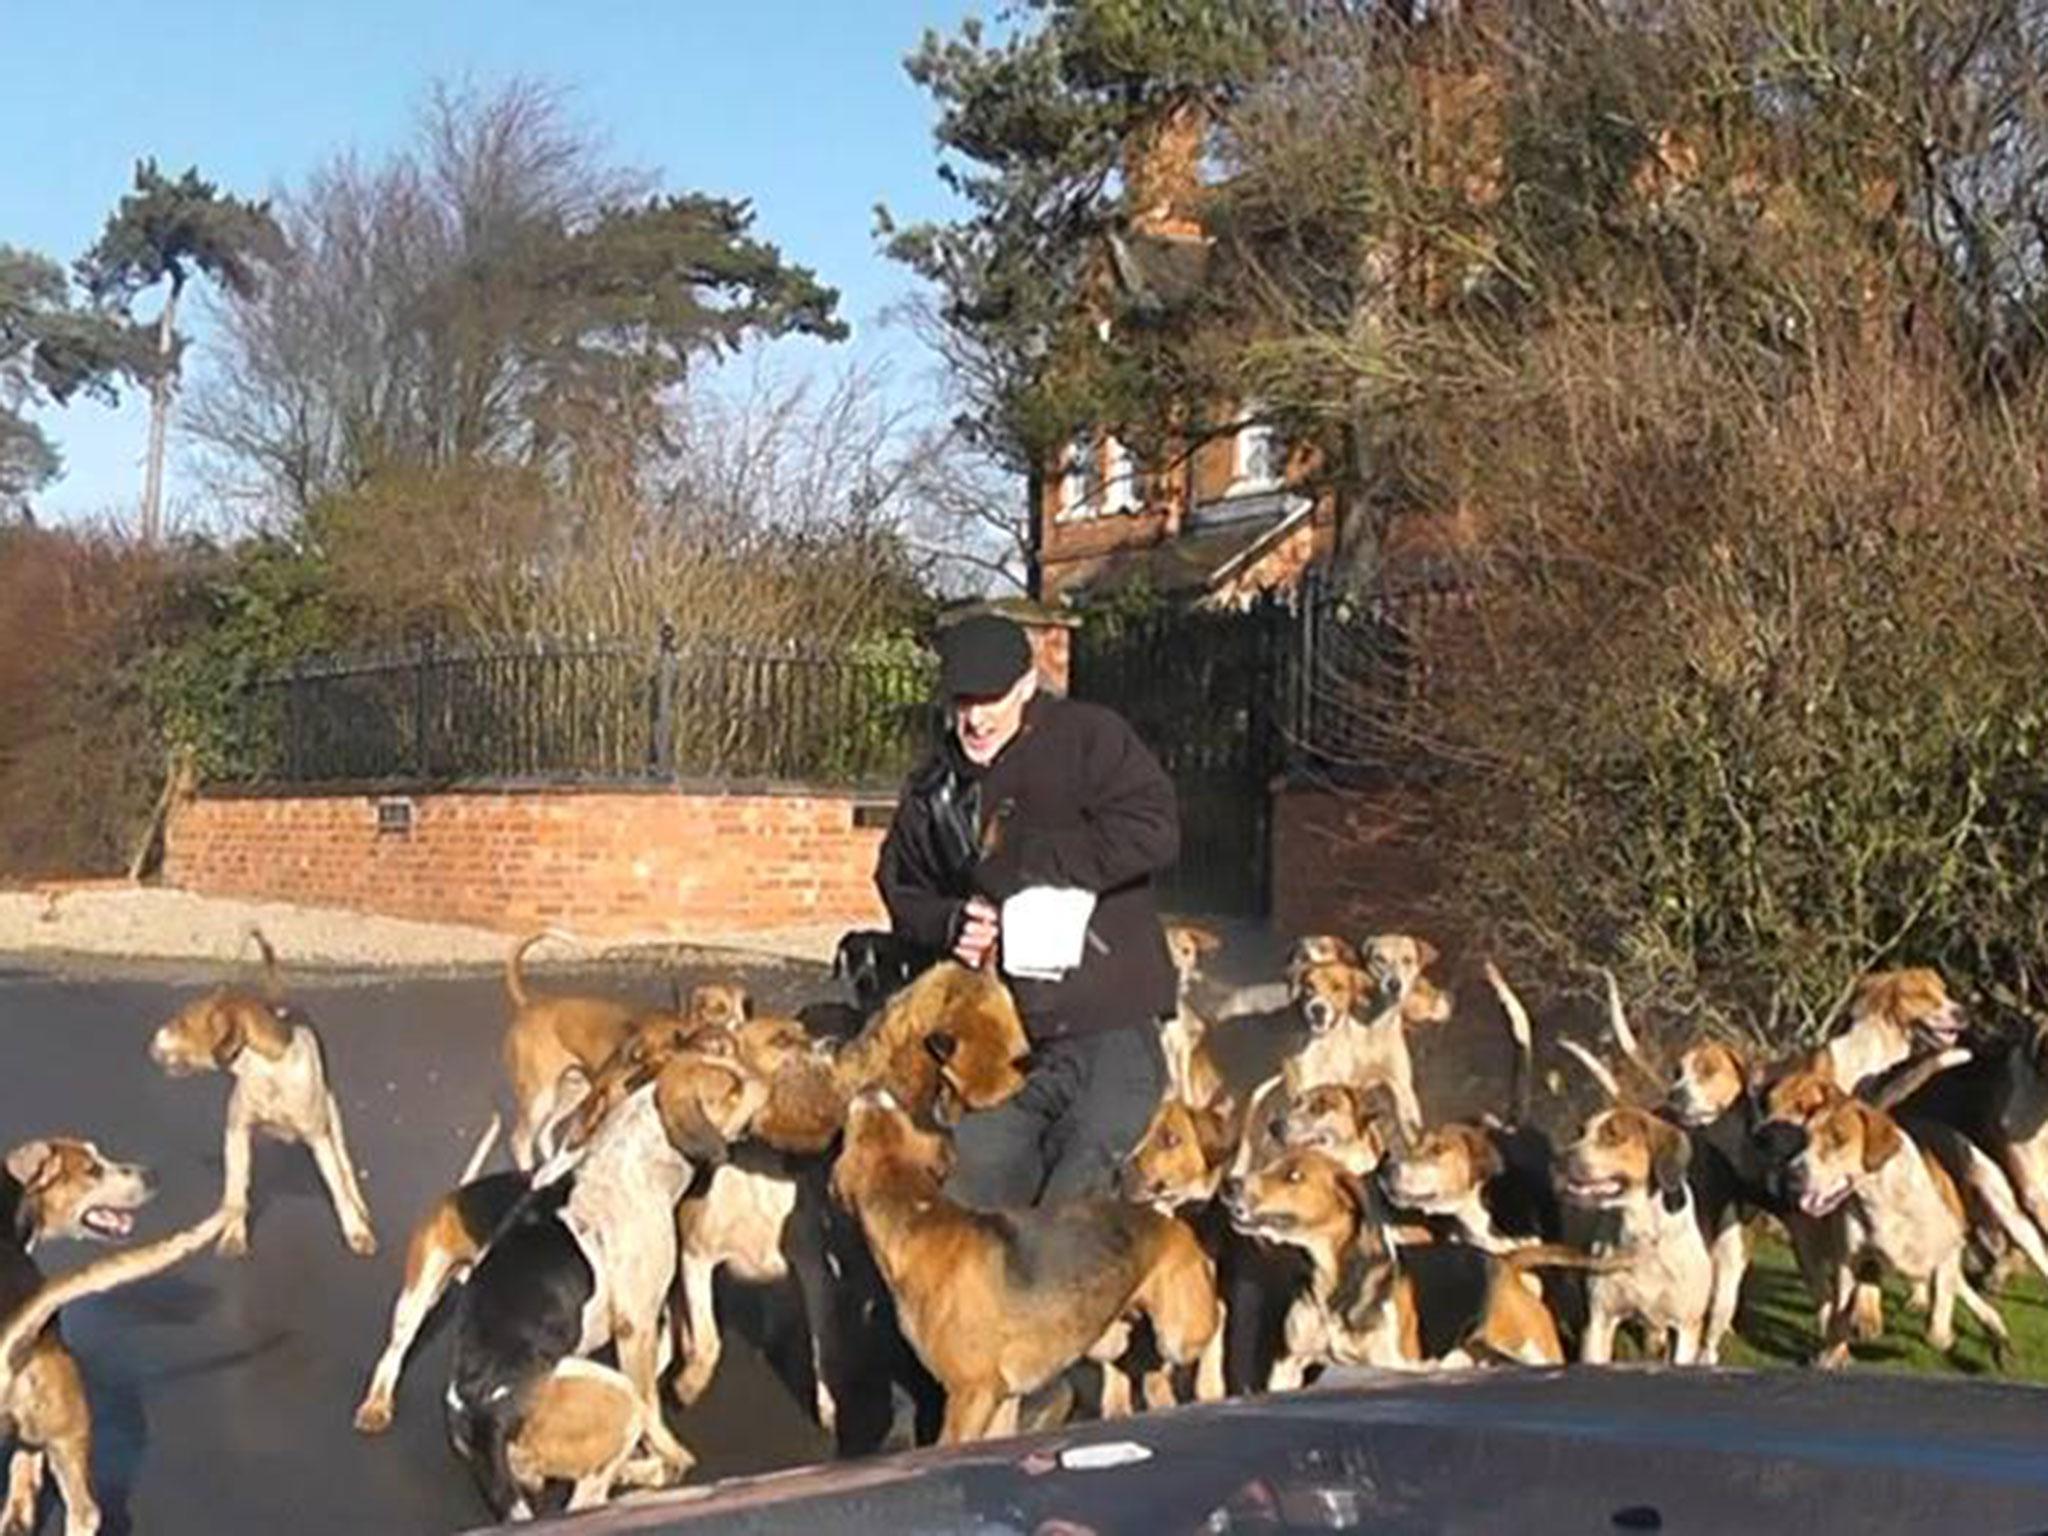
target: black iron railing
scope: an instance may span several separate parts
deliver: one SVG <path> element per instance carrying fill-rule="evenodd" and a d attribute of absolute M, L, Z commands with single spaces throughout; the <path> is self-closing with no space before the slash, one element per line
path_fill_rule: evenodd
<path fill-rule="evenodd" d="M 267 783 L 706 780 L 799 783 L 840 787 L 893 787 L 930 739 L 932 667 L 908 640 L 864 642 L 833 651 L 802 642 L 682 641 L 666 626 L 654 642 L 541 640 L 481 648 L 423 645 L 402 654 L 310 663 L 258 680 L 245 691 L 233 757 L 241 780 Z"/>

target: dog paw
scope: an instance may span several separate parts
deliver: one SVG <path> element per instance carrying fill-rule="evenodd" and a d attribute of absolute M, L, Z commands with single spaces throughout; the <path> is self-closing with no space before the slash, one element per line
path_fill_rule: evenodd
<path fill-rule="evenodd" d="M 366 1435 L 381 1434 L 388 1430 L 393 1420 L 393 1407 L 389 1401 L 378 1399 L 367 1399 L 357 1408 L 353 1421 L 356 1431 Z"/>
<path fill-rule="evenodd" d="M 696 1361 L 691 1361 L 675 1371 L 670 1378 L 670 1389 L 678 1403 L 687 1407 L 695 1404 L 708 1389 L 712 1378 L 711 1372 L 696 1368 Z"/>
<path fill-rule="evenodd" d="M 246 1257 L 249 1252 L 249 1240 L 246 1226 L 239 1223 L 232 1223 L 223 1227 L 216 1246 L 218 1252 L 224 1256 L 238 1258 Z"/>
<path fill-rule="evenodd" d="M 375 1255 L 378 1248 L 377 1240 L 373 1232 L 366 1230 L 346 1234 L 346 1243 L 349 1249 L 357 1255 L 366 1257 Z"/>

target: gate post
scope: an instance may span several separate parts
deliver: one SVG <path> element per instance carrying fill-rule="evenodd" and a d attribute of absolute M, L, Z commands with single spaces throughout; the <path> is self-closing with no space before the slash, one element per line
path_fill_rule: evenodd
<path fill-rule="evenodd" d="M 652 770 L 657 777 L 672 777 L 675 772 L 674 712 L 678 670 L 677 633 L 673 621 L 665 616 L 659 626 L 653 702 L 653 717 L 651 739 Z"/>
<path fill-rule="evenodd" d="M 415 663 L 414 733 L 414 765 L 416 774 L 423 779 L 430 775 L 433 758 L 430 740 L 432 704 L 431 699 L 432 668 L 435 648 L 434 634 L 428 630 L 420 640 Z"/>

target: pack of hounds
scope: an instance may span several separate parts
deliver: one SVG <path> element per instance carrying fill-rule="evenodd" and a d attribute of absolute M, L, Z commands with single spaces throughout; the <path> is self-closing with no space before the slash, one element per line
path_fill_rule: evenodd
<path fill-rule="evenodd" d="M 1971 1030 L 1936 972 L 1912 968 L 1861 977 L 1839 1029 L 1816 1051 L 1764 1063 L 1717 1039 L 1690 1041 L 1660 1070 L 1637 1039 L 1610 978 L 1607 1015 L 1619 1066 L 1566 1039 L 1604 1100 L 1566 1143 L 1554 1143 L 1532 1118 L 1532 1031 L 1526 1006 L 1490 963 L 1487 1016 L 1454 1024 L 1431 944 L 1405 935 L 1300 938 L 1280 983 L 1242 990 L 1213 1010 L 1218 1031 L 1263 1008 L 1289 1028 L 1280 1070 L 1240 1098 L 1226 1083 L 1198 997 L 1219 937 L 1196 925 L 1171 925 L 1182 1003 L 1161 1029 L 1170 1085 L 1113 1198 L 990 1214 L 948 1198 L 949 1125 L 1018 1091 L 1031 1062 L 1022 1020 L 998 975 L 912 954 L 885 934 L 848 934 L 835 965 L 856 999 L 837 1021 L 768 1016 L 734 983 L 705 984 L 667 1008 L 530 990 L 521 962 L 551 930 L 522 938 L 507 963 L 510 1170 L 485 1172 L 504 1123 L 495 1116 L 460 1178 L 412 1227 L 387 1339 L 354 1416 L 363 1434 L 389 1428 L 406 1355 L 434 1310 L 459 1290 L 444 1410 L 449 1442 L 496 1517 L 518 1519 L 680 1481 L 693 1465 L 665 1410 L 700 1399 L 721 1362 L 715 1276 L 791 1287 L 807 1334 L 810 1408 L 844 1455 L 878 1449 L 906 1402 L 920 1441 L 966 1442 L 1067 1413 L 1119 1413 L 1301 1386 L 1332 1365 L 1416 1370 L 1609 1362 L 1625 1326 L 1642 1354 L 1677 1365 L 1716 1363 L 1736 1319 L 1755 1226 L 1781 1225 L 1813 1297 L 1826 1367 L 1883 1328 L 1881 1275 L 1902 1275 L 1936 1349 L 1952 1348 L 1959 1302 L 2004 1358 L 2008 1334 L 1991 1294 L 2008 1266 L 2048 1267 L 2048 1025 L 2018 1038 Z M 157 1273 L 208 1246 L 246 1253 L 252 1135 L 302 1143 L 317 1164 L 348 1248 L 371 1255 L 377 1244 L 314 1026 L 284 999 L 272 948 L 260 937 L 265 987 L 226 986 L 193 1001 L 154 1034 L 149 1054 L 167 1074 L 229 1073 L 222 1202 L 204 1222 L 45 1279 L 31 1253 L 49 1237 L 126 1240 L 155 1183 L 82 1139 L 37 1139 L 8 1153 L 0 1189 L 0 1429 L 13 1438 L 2 1530 L 33 1531 L 48 1469 L 71 1536 L 96 1531 L 86 1393 L 56 1321 L 64 1304 Z M 1506 1023 L 1511 1103 L 1469 1123 L 1431 1123 L 1416 1089 L 1410 1035 Z"/>

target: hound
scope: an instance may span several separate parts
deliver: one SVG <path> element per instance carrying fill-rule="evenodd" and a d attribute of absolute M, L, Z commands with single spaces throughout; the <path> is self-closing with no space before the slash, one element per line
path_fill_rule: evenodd
<path fill-rule="evenodd" d="M 46 1464 L 65 1504 L 65 1536 L 93 1536 L 102 1518 L 91 1484 L 92 1418 L 78 1363 L 65 1348 L 56 1319 L 59 1307 L 147 1277 L 182 1260 L 218 1236 L 221 1212 L 171 1237 L 109 1255 L 54 1281 L 46 1281 L 31 1255 L 49 1237 L 108 1242 L 132 1233 L 135 1211 L 154 1197 L 155 1182 L 144 1168 L 109 1162 L 92 1143 L 66 1137 L 27 1142 L 8 1153 L 0 1179 L 0 1434 L 16 1438 L 0 1530 L 20 1534 L 35 1530 Z"/>
<path fill-rule="evenodd" d="M 354 1427 L 363 1434 L 382 1434 L 392 1422 L 396 1393 L 407 1352 L 447 1291 L 466 1280 L 494 1234 L 529 1188 L 527 1176 L 513 1171 L 481 1175 L 481 1168 L 497 1141 L 502 1121 L 494 1116 L 454 1188 L 438 1198 L 415 1226 L 408 1240 L 402 1285 L 393 1305 L 389 1337 L 354 1416 Z"/>
<path fill-rule="evenodd" d="M 1472 1364 L 1484 1358 L 1536 1365 L 1561 1365 L 1565 1358 L 1555 1319 L 1524 1275 L 1543 1265 L 1600 1270 L 1613 1262 L 1545 1244 L 1494 1255 L 1462 1244 L 1433 1245 L 1422 1232 L 1399 1233 L 1370 1187 L 1317 1151 L 1297 1148 L 1225 1190 L 1231 1220 L 1238 1230 L 1303 1251 L 1312 1262 L 1312 1282 L 1286 1316 L 1286 1352 L 1277 1365 L 1272 1384 L 1277 1389 L 1298 1388 L 1310 1366 L 1332 1363 L 1409 1370 Z M 1397 1246 L 1397 1235 L 1418 1240 Z"/>
<path fill-rule="evenodd" d="M 1202 961 L 1221 946 L 1221 938 L 1211 930 L 1194 924 L 1169 924 L 1165 930 L 1167 944 L 1180 981 L 1176 1012 L 1161 1024 L 1161 1043 L 1168 1071 L 1167 1097 L 1201 1108 L 1218 1107 L 1228 1111 L 1229 1101 L 1223 1075 L 1205 1041 L 1209 1025 L 1193 1004 L 1192 991 L 1201 973 Z"/>
<path fill-rule="evenodd" d="M 1562 1237 L 1562 1224 L 1551 1176 L 1553 1151 L 1549 1138 L 1530 1122 L 1532 1034 L 1526 1008 L 1491 962 L 1486 972 L 1508 1019 L 1515 1048 L 1511 1096 L 1513 1110 L 1510 1122 L 1451 1123 L 1432 1129 L 1417 1140 L 1395 1140 L 1381 1180 L 1394 1205 L 1455 1221 L 1465 1242 L 1494 1253 Z"/>
<path fill-rule="evenodd" d="M 1423 973 L 1437 956 L 1433 945 L 1404 935 L 1382 935 L 1366 941 L 1361 966 L 1336 957 L 1297 965 L 1289 981 L 1311 1038 L 1282 1064 L 1288 1090 L 1296 1095 L 1323 1083 L 1386 1083 L 1396 1098 L 1402 1124 L 1412 1132 L 1423 1124 L 1406 1036 L 1410 1024 L 1440 1023 L 1449 1017 L 1449 1000 Z"/>
<path fill-rule="evenodd" d="M 1820 1364 L 1834 1367 L 1847 1361 L 1855 1262 L 1866 1257 L 1877 1258 L 1910 1280 L 1932 1287 L 1927 1342 L 1944 1353 L 1954 1346 L 1953 1313 L 1958 1299 L 1991 1334 L 1995 1358 L 2004 1365 L 2010 1338 L 1997 1309 L 1975 1292 L 1961 1269 L 1967 1229 L 1961 1193 L 1943 1165 L 1882 1110 L 1845 1098 L 1811 1125 L 1807 1145 L 1792 1161 L 1793 1182 L 1803 1209 L 1817 1218 L 1843 1212 L 1847 1249 L 1836 1271 L 1835 1305 Z"/>
<path fill-rule="evenodd" d="M 663 1423 L 659 1390 L 662 1345 L 668 1336 L 660 1318 L 677 1268 L 674 1205 L 699 1168 L 723 1160 L 729 1140 L 743 1134 L 765 1097 L 765 1085 L 728 1057 L 681 1053 L 620 1101 L 582 1143 L 570 1146 L 536 1173 L 533 1193 L 516 1208 L 479 1262 L 463 1294 L 446 1402 L 449 1437 L 497 1519 L 528 1519 L 542 1476 L 571 1479 L 583 1504 L 600 1501 L 619 1482 L 663 1482 L 686 1474 L 694 1459 Z M 616 1346 L 621 1367 L 615 1372 L 587 1358 L 608 1343 Z M 570 1433 L 594 1415 L 609 1427 L 599 1436 Z M 643 1439 L 653 1459 L 634 1459 Z M 618 1411 L 629 1396 L 638 1413 Z"/>
<path fill-rule="evenodd" d="M 905 1336 L 947 1393 L 942 1443 L 972 1441 L 1013 1427 L 1018 1401 L 1085 1357 L 1107 1362 L 1122 1353 L 1128 1331 L 1119 1326 L 1139 1314 L 1150 1320 L 1161 1354 L 1172 1364 L 1192 1364 L 1223 1345 L 1213 1266 L 1188 1227 L 1153 1210 L 1112 1201 L 1079 1201 L 1056 1207 L 995 1213 L 970 1211 L 942 1193 L 951 1151 L 943 1136 L 920 1129 L 886 1089 L 870 1089 L 855 1097 L 832 1181 L 835 1195 L 854 1211 L 894 1299 Z"/>
<path fill-rule="evenodd" d="M 1699 1362 L 1706 1350 L 1716 1293 L 1717 1255 L 1709 1249 L 1708 1230 L 1722 1230 L 1722 1211 L 1701 1208 L 1710 1202 L 1697 1195 L 1687 1180 L 1694 1148 L 1682 1130 L 1645 1110 L 1625 1105 L 1596 1112 L 1560 1158 L 1561 1195 L 1575 1205 L 1615 1212 L 1619 1219 L 1618 1251 L 1628 1260 L 1620 1269 L 1594 1276 L 1588 1286 L 1588 1319 L 1579 1357 L 1588 1364 L 1612 1361 L 1614 1336 L 1620 1324 L 1634 1318 L 1668 1342 L 1670 1359 L 1679 1366 Z M 1725 1253 L 1728 1268 L 1736 1265 L 1735 1255 Z"/>
<path fill-rule="evenodd" d="M 305 1017 L 284 1003 L 274 951 L 261 932 L 249 930 L 262 955 L 266 981 L 263 997 L 237 987 L 222 987 L 187 1005 L 155 1033 L 149 1049 L 152 1060 L 172 1078 L 223 1070 L 235 1079 L 226 1111 L 220 1252 L 238 1257 L 248 1252 L 247 1226 L 253 1135 L 259 1133 L 308 1147 L 325 1185 L 348 1247 L 358 1255 L 373 1255 L 377 1246 L 370 1215 L 346 1141 L 341 1113 L 331 1086 L 321 1040 Z"/>

